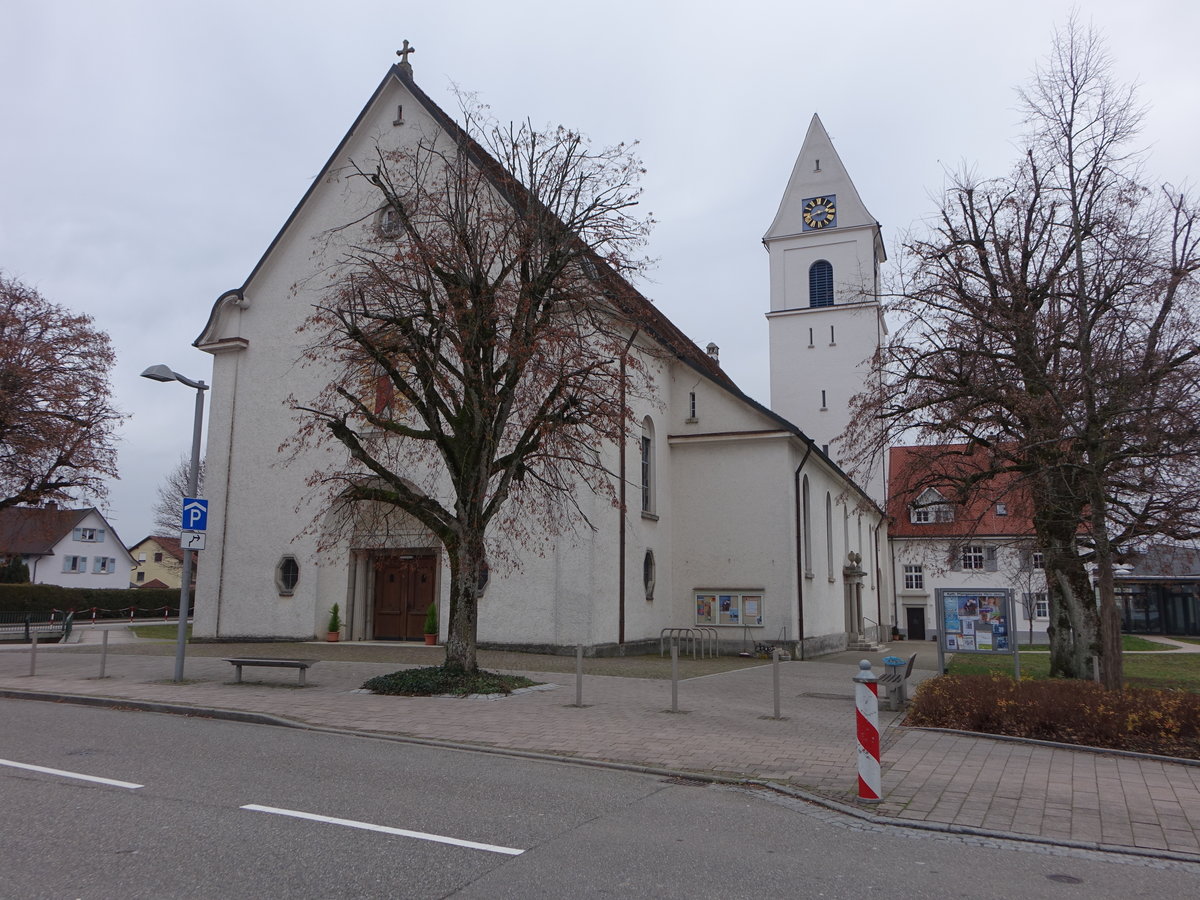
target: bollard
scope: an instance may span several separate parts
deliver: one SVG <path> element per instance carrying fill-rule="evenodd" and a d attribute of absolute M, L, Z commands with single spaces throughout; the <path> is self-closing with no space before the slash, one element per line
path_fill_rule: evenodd
<path fill-rule="evenodd" d="M 583 645 L 578 643 L 576 653 L 576 699 L 575 706 L 579 708 L 583 707 L 582 697 L 583 687 Z"/>
<path fill-rule="evenodd" d="M 880 742 L 878 716 L 878 692 L 877 677 L 871 670 L 870 661 L 862 660 L 859 664 L 860 671 L 852 678 L 855 683 L 858 769 L 858 797 L 861 802 L 876 803 L 881 800 Z"/>
<path fill-rule="evenodd" d="M 772 653 L 773 665 L 774 717 L 773 718 L 777 720 L 781 719 L 781 712 L 779 654 L 779 648 L 774 648 Z"/>
<path fill-rule="evenodd" d="M 108 646 L 109 631 L 106 628 L 102 633 L 102 648 L 101 653 L 99 678 L 105 678 L 106 659 Z"/>
<path fill-rule="evenodd" d="M 35 675 L 36 667 L 36 660 L 38 640 L 36 630 L 31 632 L 31 642 L 30 665 L 30 669 L 29 674 L 31 677 Z"/>
<path fill-rule="evenodd" d="M 671 712 L 678 713 L 678 640 L 672 637 L 671 649 L 672 695 L 672 703 Z"/>

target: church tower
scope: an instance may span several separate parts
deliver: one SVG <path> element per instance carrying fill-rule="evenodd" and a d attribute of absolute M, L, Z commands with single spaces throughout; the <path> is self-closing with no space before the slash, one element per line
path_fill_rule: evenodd
<path fill-rule="evenodd" d="M 880 226 L 865 207 L 818 117 L 814 115 L 774 220 L 763 239 L 769 254 L 770 276 L 770 333 L 771 409 L 797 425 L 839 464 L 847 457 L 847 449 L 835 443 L 850 423 L 850 399 L 872 385 L 871 360 L 886 332 L 879 297 L 879 266 L 886 258 Z M 881 506 L 885 500 L 882 463 L 865 476 L 857 472 L 856 479 Z"/>

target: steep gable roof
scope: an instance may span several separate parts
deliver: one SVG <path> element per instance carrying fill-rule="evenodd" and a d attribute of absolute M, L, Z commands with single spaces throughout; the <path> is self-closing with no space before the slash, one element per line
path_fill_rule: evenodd
<path fill-rule="evenodd" d="M 148 535 L 141 540 L 130 547 L 131 554 L 147 543 L 153 543 L 170 555 L 178 560 L 183 560 L 183 552 L 180 545 L 180 540 L 178 537 L 161 535 Z"/>
<path fill-rule="evenodd" d="M 0 510 L 0 555 L 14 555 L 43 556 L 51 554 L 55 545 L 71 533 L 73 528 L 91 512 L 97 512 L 92 508 L 75 510 L 22 507 L 10 507 Z"/>

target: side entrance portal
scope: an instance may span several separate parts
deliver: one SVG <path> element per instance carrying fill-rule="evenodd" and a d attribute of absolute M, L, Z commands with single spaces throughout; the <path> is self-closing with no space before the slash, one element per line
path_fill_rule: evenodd
<path fill-rule="evenodd" d="M 435 600 L 435 577 L 437 562 L 435 555 L 398 555 L 376 559 L 373 626 L 372 635 L 375 640 L 419 640 L 423 638 L 424 622 L 428 608 Z"/>

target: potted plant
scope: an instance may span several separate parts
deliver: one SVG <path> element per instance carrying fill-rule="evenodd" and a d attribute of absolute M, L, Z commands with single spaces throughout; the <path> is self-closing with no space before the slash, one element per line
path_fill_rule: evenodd
<path fill-rule="evenodd" d="M 340 631 L 342 624 L 340 616 L 340 609 L 339 604 L 335 603 L 330 610 L 329 621 L 327 631 L 327 641 L 332 642 L 337 642 L 340 637 Z"/>
<path fill-rule="evenodd" d="M 436 602 L 432 602 L 429 606 L 427 610 L 424 626 L 424 636 L 425 644 L 430 645 L 436 645 L 437 641 L 438 623 L 438 615 Z"/>

